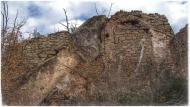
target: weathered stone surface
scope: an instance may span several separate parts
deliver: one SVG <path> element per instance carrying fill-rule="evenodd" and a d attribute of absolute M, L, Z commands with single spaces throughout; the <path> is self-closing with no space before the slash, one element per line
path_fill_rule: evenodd
<path fill-rule="evenodd" d="M 188 72 L 187 66 L 188 62 L 187 64 L 188 59 L 187 55 L 188 47 L 188 42 L 187 44 L 188 38 L 187 40 L 188 32 L 188 25 L 187 25 L 179 31 L 174 37 L 171 42 L 171 49 L 173 53 L 174 60 L 176 67 L 175 67 L 177 72 L 179 75 L 181 77 L 185 79 L 187 79 L 187 70 Z"/>
<path fill-rule="evenodd" d="M 74 47 L 71 44 L 65 49 L 60 50 L 56 57 L 53 57 L 50 59 L 37 69 L 38 72 L 37 72 L 29 78 L 25 84 L 24 84 L 16 90 L 15 88 L 14 92 L 11 92 L 12 96 L 7 98 L 9 106 L 10 105 L 36 105 L 40 104 L 43 100 L 52 90 L 56 85 L 57 82 L 62 78 L 67 78 L 67 76 L 72 70 L 79 62 L 78 56 L 73 52 Z M 65 82 L 67 81 L 66 79 Z"/>
<path fill-rule="evenodd" d="M 67 47 L 70 44 L 71 40 L 70 34 L 67 32 L 58 32 L 56 33 L 47 35 L 49 36 L 47 37 L 37 38 L 33 38 L 30 40 L 24 41 L 23 48 L 25 56 L 26 64 L 31 65 L 39 66 L 45 62 L 46 61 L 53 56 L 57 56 L 56 55 L 60 49 Z M 29 69 L 33 69 L 33 67 L 31 66 L 29 66 Z M 30 60 L 33 59 L 35 60 Z"/>
<path fill-rule="evenodd" d="M 102 28 L 108 19 L 107 20 L 106 16 L 95 16 L 89 19 L 77 29 L 77 31 L 72 34 L 72 36 L 75 41 L 76 47 L 77 45 L 79 51 L 76 51 L 81 57 L 84 61 L 88 62 L 94 59 L 99 55 L 100 51 L 100 41 L 101 43 L 100 37 Z"/>
<path fill-rule="evenodd" d="M 157 17 L 162 17 L 159 15 L 150 15 L 139 12 L 140 11 L 126 12 L 121 11 L 113 15 L 110 20 L 106 24 L 101 36 L 103 41 L 102 46 L 103 57 L 105 65 L 105 72 L 107 72 L 108 78 L 107 87 L 109 94 L 114 95 L 109 99 L 114 103 L 122 103 L 127 104 L 127 100 L 135 100 L 130 104 L 139 104 L 143 103 L 150 104 L 154 102 L 157 97 L 160 97 L 155 94 L 158 93 L 159 89 L 163 88 L 161 79 L 159 79 L 165 75 L 165 72 L 163 75 L 162 72 L 159 68 L 162 62 L 169 64 L 165 65 L 168 69 L 173 65 L 170 58 L 170 53 L 168 45 L 170 40 L 172 36 L 172 32 L 169 32 L 171 27 L 166 28 L 165 25 L 161 25 L 165 27 L 160 28 L 160 30 L 169 30 L 166 32 L 159 32 L 155 25 L 155 24 L 150 23 L 149 19 L 157 19 Z M 158 22 L 161 23 L 166 23 L 168 19 L 164 18 Z M 122 92 L 125 96 L 117 96 Z M 110 87 L 115 85 L 115 88 Z M 158 91 L 155 87 L 159 88 Z M 172 73 L 172 67 L 170 71 Z M 167 88 L 167 86 L 164 87 Z"/>
<path fill-rule="evenodd" d="M 175 64 L 175 71 L 173 88 L 171 89 L 171 93 L 173 97 L 171 97 L 171 101 L 168 102 L 171 104 L 187 104 L 188 100 L 188 67 L 188 54 L 187 56 L 188 50 L 188 31 L 188 25 L 187 25 L 179 31 L 173 38 L 170 42 L 171 42 L 171 48 L 170 48 L 172 53 L 173 61 Z"/>
<path fill-rule="evenodd" d="M 13 94 L 18 89 L 23 85 L 28 83 L 27 82 L 32 75 L 36 75 L 37 72 L 38 74 L 39 68 L 43 66 L 45 62 L 48 62 L 52 57 L 56 57 L 58 52 L 61 50 L 65 49 L 67 47 L 71 47 L 72 45 L 73 49 L 74 49 L 69 33 L 65 32 L 58 32 L 54 34 L 50 34 L 49 37 L 39 38 L 34 38 L 30 40 L 23 41 L 22 45 L 17 49 L 23 51 L 19 51 L 21 58 L 19 58 L 20 61 L 15 62 L 16 66 L 13 70 L 13 68 L 6 67 L 9 69 L 7 71 L 3 71 L 2 74 L 2 86 L 3 100 L 5 100 L 6 104 L 11 104 L 12 102 L 7 100 L 14 96 L 17 97 L 17 95 Z M 55 53 L 51 54 L 53 56 L 49 56 L 49 51 L 53 51 Z M 21 103 L 20 105 L 24 104 L 25 103 Z M 14 102 L 15 104 L 17 103 L 15 102 Z M 28 104 L 30 103 L 29 101 Z M 52 41 L 52 45 L 51 43 Z"/>

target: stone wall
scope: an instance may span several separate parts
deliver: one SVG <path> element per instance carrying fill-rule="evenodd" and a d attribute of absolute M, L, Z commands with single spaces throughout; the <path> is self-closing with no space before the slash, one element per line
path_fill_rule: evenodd
<path fill-rule="evenodd" d="M 33 38 L 30 40 L 26 40 L 19 44 L 19 46 L 17 49 L 19 53 L 14 53 L 17 58 L 16 62 L 11 62 L 14 64 L 14 68 L 10 68 L 8 64 L 7 69 L 6 71 L 2 71 L 2 91 L 4 98 L 3 100 L 13 95 L 11 94 L 21 86 L 26 83 L 27 83 L 28 79 L 33 75 L 36 75 L 40 67 L 44 65 L 44 63 L 48 61 L 54 57 L 56 57 L 58 52 L 63 49 L 71 45 L 72 45 L 70 34 L 66 32 L 58 32 L 53 34 L 48 35 L 48 37 L 37 38 Z"/>
<path fill-rule="evenodd" d="M 57 58 L 60 62 L 64 56 L 56 56 L 63 50 L 69 47 L 72 51 L 72 55 L 77 56 L 76 62 L 78 62 L 75 67 L 67 68 L 71 70 L 63 78 L 58 76 L 55 78 L 59 78 L 59 81 L 51 83 L 51 87 L 46 89 L 50 93 L 45 93 L 47 97 L 40 98 L 40 101 L 33 101 L 37 105 L 143 105 L 175 104 L 175 102 L 171 102 L 174 98 L 178 98 L 178 95 L 172 97 L 170 91 L 174 92 L 177 90 L 172 90 L 175 85 L 170 85 L 174 83 L 174 79 L 177 68 L 184 70 L 185 66 L 181 65 L 176 67 L 177 61 L 175 64 L 176 55 L 178 55 L 177 51 L 172 52 L 171 47 L 174 46 L 178 46 L 177 40 L 184 43 L 185 39 L 173 39 L 174 34 L 168 21 L 164 15 L 154 14 L 147 14 L 140 11 L 133 11 L 129 12 L 119 11 L 109 19 L 104 16 L 96 16 L 89 19 L 77 29 L 77 31 L 71 34 L 67 32 L 59 32 L 51 34 L 47 37 L 30 39 L 23 42 L 24 65 L 27 65 L 30 72 L 30 74 L 40 74 L 40 69 L 47 68 L 54 66 L 58 68 L 62 68 L 64 62 L 53 65 L 45 63 Z M 51 71 L 51 75 L 57 72 L 55 68 Z M 181 45 L 180 46 L 184 47 L 179 53 L 185 50 L 187 46 Z M 173 40 L 176 45 L 171 45 L 172 39 Z M 45 76 L 47 71 L 43 70 L 43 72 Z M 31 95 L 36 95 L 34 90 Z M 180 63 L 184 58 L 184 57 L 180 58 Z M 45 85 L 45 79 L 41 80 Z M 44 76 L 40 75 L 37 79 Z M 24 74 L 22 78 L 27 77 Z M 178 35 L 176 38 L 180 38 Z M 182 62 L 185 64 L 188 62 Z M 35 86 L 34 89 L 38 89 Z M 38 84 L 34 86 L 40 85 Z"/>
<path fill-rule="evenodd" d="M 30 39 L 32 40 L 27 40 L 23 42 L 23 51 L 25 62 L 26 65 L 30 65 L 31 69 L 35 67 L 39 66 L 49 59 L 50 58 L 56 55 L 59 51 L 60 50 L 67 47 L 71 42 L 71 37 L 69 33 L 67 32 L 55 32 L 57 33 L 49 34 L 48 37 L 34 38 Z"/>
<path fill-rule="evenodd" d="M 129 100 L 133 99 L 136 104 L 144 102 L 149 103 L 154 102 L 155 98 L 157 101 L 163 93 L 161 92 L 168 87 L 161 84 L 166 84 L 170 81 L 166 81 L 167 77 L 163 77 L 166 75 L 165 71 L 160 70 L 160 66 L 163 62 L 166 68 L 169 69 L 171 74 L 173 68 L 173 64 L 171 58 L 171 53 L 169 50 L 169 42 L 173 36 L 173 32 L 171 32 L 171 28 L 166 18 L 166 17 L 156 14 L 146 14 L 139 11 L 125 12 L 121 11 L 113 15 L 109 21 L 105 25 L 101 36 L 103 41 L 102 45 L 102 49 L 103 57 L 105 65 L 105 72 L 107 72 L 108 80 L 107 85 L 110 92 L 109 94 L 113 94 L 111 99 L 113 103 L 123 102 L 127 99 L 118 96 L 119 93 L 123 93 L 126 94 L 122 97 L 133 96 L 128 99 Z M 165 78 L 163 82 L 160 78 Z M 160 92 L 157 97 L 156 93 Z M 109 87 L 113 85 L 115 87 Z M 138 98 L 142 99 L 144 100 L 139 100 Z M 157 89 L 154 88 L 157 87 Z"/>

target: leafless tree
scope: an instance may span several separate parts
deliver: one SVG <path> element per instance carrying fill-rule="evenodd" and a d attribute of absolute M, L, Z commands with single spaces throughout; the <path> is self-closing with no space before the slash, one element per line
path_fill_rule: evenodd
<path fill-rule="evenodd" d="M 20 30 L 24 25 L 26 22 L 26 20 L 24 19 L 19 22 L 18 20 L 18 16 L 19 14 L 17 9 L 16 15 L 13 21 L 13 25 L 10 24 L 9 15 L 9 8 L 8 3 L 9 2 L 5 1 L 0 2 L 2 3 L 1 11 L 2 19 L 1 36 L 1 46 L 2 58 L 3 64 L 7 62 L 11 62 L 11 57 L 15 57 L 13 56 L 17 54 L 15 53 L 18 49 L 19 40 L 22 38 L 22 32 Z M 14 62 L 13 60 L 12 62 Z"/>
<path fill-rule="evenodd" d="M 95 2 L 95 10 L 97 15 L 99 15 L 98 10 Z"/>
<path fill-rule="evenodd" d="M 60 24 L 66 28 L 68 32 L 72 33 L 73 32 L 77 29 L 77 22 L 73 23 L 71 22 L 70 24 L 69 21 L 66 9 L 63 8 L 64 11 L 66 24 L 60 22 L 59 24 Z M 76 21 L 77 21 L 77 20 L 76 19 Z"/>
<path fill-rule="evenodd" d="M 32 34 L 32 37 L 36 38 L 45 37 L 39 33 L 37 27 L 32 31 L 34 32 L 30 34 Z"/>
<path fill-rule="evenodd" d="M 110 15 L 113 3 L 111 3 L 109 11 L 107 17 L 111 16 Z"/>
<path fill-rule="evenodd" d="M 66 25 L 60 22 L 60 24 L 64 26 L 65 28 L 66 26 L 67 31 L 70 32 L 69 25 L 69 23 L 67 13 L 65 9 L 63 8 L 65 16 L 66 24 Z"/>
<path fill-rule="evenodd" d="M 17 9 L 16 15 L 13 21 L 13 25 L 8 25 L 9 23 L 9 9 L 8 2 L 4 1 L 2 1 L 2 12 L 1 10 L 2 19 L 1 36 L 2 41 L 1 42 L 2 50 L 4 51 L 6 47 L 6 46 L 10 45 L 14 45 L 14 43 L 18 42 L 19 38 L 22 36 L 20 30 L 24 25 L 26 23 L 26 19 L 24 19 L 19 22 L 18 21 L 18 17 L 19 13 Z"/>
<path fill-rule="evenodd" d="M 100 14 L 98 9 L 95 2 L 95 7 L 96 13 L 97 15 L 104 14 L 106 13 L 107 9 L 103 8 L 102 7 Z"/>
<path fill-rule="evenodd" d="M 110 17 L 111 11 L 113 4 L 112 2 L 109 9 L 109 12 L 107 9 L 103 8 L 101 10 L 101 14 L 103 15 L 107 12 L 108 12 L 107 17 Z M 95 10 L 97 15 L 101 15 L 100 14 L 96 5 L 96 2 L 95 5 Z"/>
<path fill-rule="evenodd" d="M 75 19 L 76 22 L 74 23 L 71 22 L 71 24 L 70 28 L 71 32 L 72 32 L 76 31 L 77 27 L 77 19 L 76 21 Z"/>
<path fill-rule="evenodd" d="M 2 17 L 2 21 L 1 34 L 1 42 L 2 50 L 4 48 L 5 42 L 5 35 L 7 31 L 8 27 L 7 29 L 8 19 L 9 21 L 8 14 L 8 3 L 4 1 L 2 1 L 2 5 L 1 10 L 2 10 L 1 13 Z"/>

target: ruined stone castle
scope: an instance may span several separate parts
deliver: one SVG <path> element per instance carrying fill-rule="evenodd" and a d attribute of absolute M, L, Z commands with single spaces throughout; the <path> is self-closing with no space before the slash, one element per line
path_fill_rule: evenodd
<path fill-rule="evenodd" d="M 25 40 L 21 43 L 22 53 L 22 57 L 17 61 L 15 69 L 19 69 L 20 73 L 10 70 L 2 73 L 2 87 L 3 103 L 7 105 L 182 105 L 187 104 L 187 26 L 175 35 L 167 19 L 164 15 L 154 14 L 147 14 L 140 11 L 130 11 L 132 12 L 119 11 L 109 18 L 105 16 L 95 16 L 89 19 L 78 28 L 75 32 L 71 33 L 63 31 L 50 34 L 46 37 L 38 38 L 33 38 L 29 40 Z"/>

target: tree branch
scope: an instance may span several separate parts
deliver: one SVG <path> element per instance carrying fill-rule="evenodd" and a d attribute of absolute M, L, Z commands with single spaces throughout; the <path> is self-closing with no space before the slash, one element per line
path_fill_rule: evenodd
<path fill-rule="evenodd" d="M 67 23 L 66 27 L 69 33 L 70 30 L 69 29 L 69 24 L 67 14 L 65 9 L 63 8 L 65 14 L 66 22 Z"/>
<path fill-rule="evenodd" d="M 96 6 L 96 2 L 95 4 L 95 9 L 98 16 L 99 14 Z"/>
<path fill-rule="evenodd" d="M 111 16 L 110 15 L 113 3 L 112 2 L 109 10 L 108 15 L 107 17 Z"/>
<path fill-rule="evenodd" d="M 67 28 L 67 25 L 64 24 L 60 22 L 59 24 L 60 24 Z"/>

